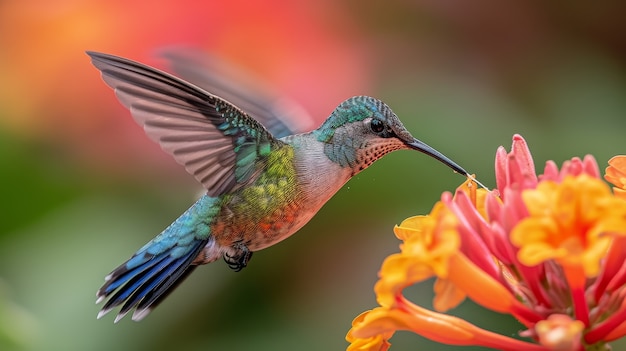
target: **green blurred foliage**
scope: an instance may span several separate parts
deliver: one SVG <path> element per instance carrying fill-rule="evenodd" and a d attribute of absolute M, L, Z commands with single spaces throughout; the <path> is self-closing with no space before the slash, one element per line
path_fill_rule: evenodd
<path fill-rule="evenodd" d="M 256 254 L 250 266 L 236 275 L 220 262 L 197 270 L 168 300 L 140 324 L 125 319 L 114 326 L 111 315 L 96 321 L 95 292 L 106 274 L 183 212 L 194 201 L 193 178 L 147 179 L 152 170 L 122 176 L 74 162 L 68 149 L 0 131 L 0 170 L 2 193 L 0 204 L 0 349 L 5 350 L 253 350 L 333 350 L 346 348 L 344 337 L 354 316 L 376 305 L 373 290 L 377 272 L 385 256 L 397 251 L 398 242 L 391 229 L 406 217 L 428 212 L 443 191 L 452 191 L 463 179 L 435 161 L 409 151 L 393 153 L 350 181 L 304 229 L 291 239 Z M 549 158 L 559 163 L 573 156 L 595 155 L 602 169 L 611 156 L 626 152 L 626 61 L 625 38 L 615 39 L 614 31 L 623 34 L 624 27 L 604 29 L 614 23 L 611 8 L 601 13 L 593 4 L 562 7 L 537 2 L 524 6 L 520 21 L 498 21 L 499 12 L 487 9 L 506 7 L 487 0 L 463 17 L 428 2 L 392 1 L 377 5 L 353 1 L 345 4 L 345 13 L 350 15 L 378 63 L 372 73 L 377 95 L 392 107 L 415 136 L 446 154 L 493 187 L 493 158 L 498 145 L 509 147 L 512 134 L 521 133 L 528 142 L 539 170 Z M 469 303 L 452 312 L 480 325 L 513 337 L 522 327 L 506 316 L 489 313 Z M 392 350 L 480 350 L 436 345 L 416 335 L 400 333 L 392 339 Z M 413 298 L 430 307 L 432 292 L 428 284 L 411 291 Z M 532 40 L 521 35 L 506 39 L 513 29 L 532 33 Z"/>

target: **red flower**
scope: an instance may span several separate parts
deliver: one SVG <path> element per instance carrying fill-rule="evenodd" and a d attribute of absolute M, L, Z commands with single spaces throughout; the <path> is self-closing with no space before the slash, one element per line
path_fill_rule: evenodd
<path fill-rule="evenodd" d="M 454 194 L 444 193 L 430 215 L 409 218 L 395 228 L 396 235 L 403 241 L 400 253 L 389 256 L 383 264 L 375 290 L 380 306 L 355 320 L 348 339 L 359 350 L 386 350 L 389 346 L 388 340 L 396 330 L 409 330 L 441 343 L 460 345 L 475 345 L 505 350 L 594 350 L 626 334 L 626 303 L 623 298 L 626 288 L 625 252 L 622 248 L 626 243 L 626 202 L 601 180 L 596 162 L 592 156 L 566 161 L 560 170 L 552 160 L 547 163 L 543 175 L 537 176 L 531 155 L 523 138 L 515 134 L 511 153 L 499 148 L 496 154 L 496 172 L 497 190 L 490 192 L 478 188 L 469 180 Z M 473 325 L 461 319 L 441 313 L 458 305 L 466 296 L 487 309 L 514 315 L 527 329 L 520 334 L 532 340 L 527 342 L 496 334 Z M 429 311 L 410 302 L 401 294 L 404 288 L 436 275 L 434 308 L 439 312 Z M 621 159 L 613 159 L 605 177 L 621 188 L 626 182 L 626 163 Z M 377 340 L 376 343 L 363 343 L 362 340 Z"/>

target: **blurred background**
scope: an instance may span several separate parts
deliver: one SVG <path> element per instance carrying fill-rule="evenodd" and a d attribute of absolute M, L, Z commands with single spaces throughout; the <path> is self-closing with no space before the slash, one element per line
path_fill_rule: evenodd
<path fill-rule="evenodd" d="M 170 223 L 194 201 L 200 190 L 195 180 L 146 137 L 88 61 L 85 49 L 112 53 L 167 69 L 156 53 L 166 47 L 185 45 L 215 54 L 249 70 L 304 106 L 320 124 L 339 102 L 352 95 L 369 94 L 388 102 L 415 136 L 449 156 L 490 186 L 494 185 L 493 162 L 497 146 L 509 147 L 513 133 L 521 133 L 527 140 L 540 170 L 547 159 L 562 160 L 593 153 L 603 170 L 610 156 L 626 153 L 626 27 L 624 2 L 571 2 L 478 0 L 471 2 L 422 0 L 336 1 L 135 1 L 26 0 L 0 2 L 0 344 L 0 350 L 288 350 L 342 350 L 347 346 L 344 337 L 356 315 L 376 305 L 373 287 L 382 259 L 399 249 L 391 228 L 410 215 L 427 213 L 443 191 L 452 190 L 464 179 L 432 159 L 406 151 L 394 153 L 351 180 L 304 229 L 290 239 L 257 254 L 247 269 L 234 274 L 223 262 L 200 268 L 142 323 L 133 323 L 128 317 L 114 326 L 112 314 L 96 321 L 95 293 L 109 272 Z M 452 312 L 482 326 L 512 336 L 521 329 L 516 322 L 466 303 Z M 392 350 L 476 350 L 480 349 L 437 346 L 414 334 L 397 333 Z M 413 298 L 430 307 L 433 292 L 427 283 L 410 289 Z"/>

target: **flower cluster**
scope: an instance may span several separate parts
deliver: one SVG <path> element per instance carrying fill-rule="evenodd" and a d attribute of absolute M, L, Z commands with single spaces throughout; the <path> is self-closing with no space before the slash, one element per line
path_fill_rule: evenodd
<path fill-rule="evenodd" d="M 443 344 L 481 346 L 501 350 L 562 351 L 609 350 L 609 342 L 626 335 L 626 156 L 617 156 L 610 160 L 604 178 L 616 186 L 613 190 L 602 180 L 595 159 L 591 156 L 566 161 L 560 169 L 551 161 L 547 162 L 543 174 L 537 177 L 532 157 L 525 141 L 521 136 L 515 134 L 511 153 L 499 148 L 496 155 L 496 174 L 497 190 L 478 189 L 470 179 L 456 190 L 456 194 L 444 193 L 429 215 L 410 217 L 394 228 L 395 235 L 402 241 L 401 252 L 390 256 L 383 263 L 375 289 L 379 307 L 358 316 L 346 338 L 351 343 L 347 350 L 388 350 L 389 340 L 396 330 L 409 330 Z M 459 305 L 466 297 L 488 309 L 514 316 L 525 328 L 518 339 L 488 331 L 460 318 L 443 313 Z M 435 276 L 433 311 L 414 304 L 403 295 L 403 288 Z"/>

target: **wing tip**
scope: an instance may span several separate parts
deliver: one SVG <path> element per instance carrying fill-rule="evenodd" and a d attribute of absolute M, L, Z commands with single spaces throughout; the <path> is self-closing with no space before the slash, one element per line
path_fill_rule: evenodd
<path fill-rule="evenodd" d="M 84 52 L 91 58 L 92 62 L 95 61 L 103 61 L 108 57 L 114 56 L 112 55 L 100 52 L 87 50 Z"/>

